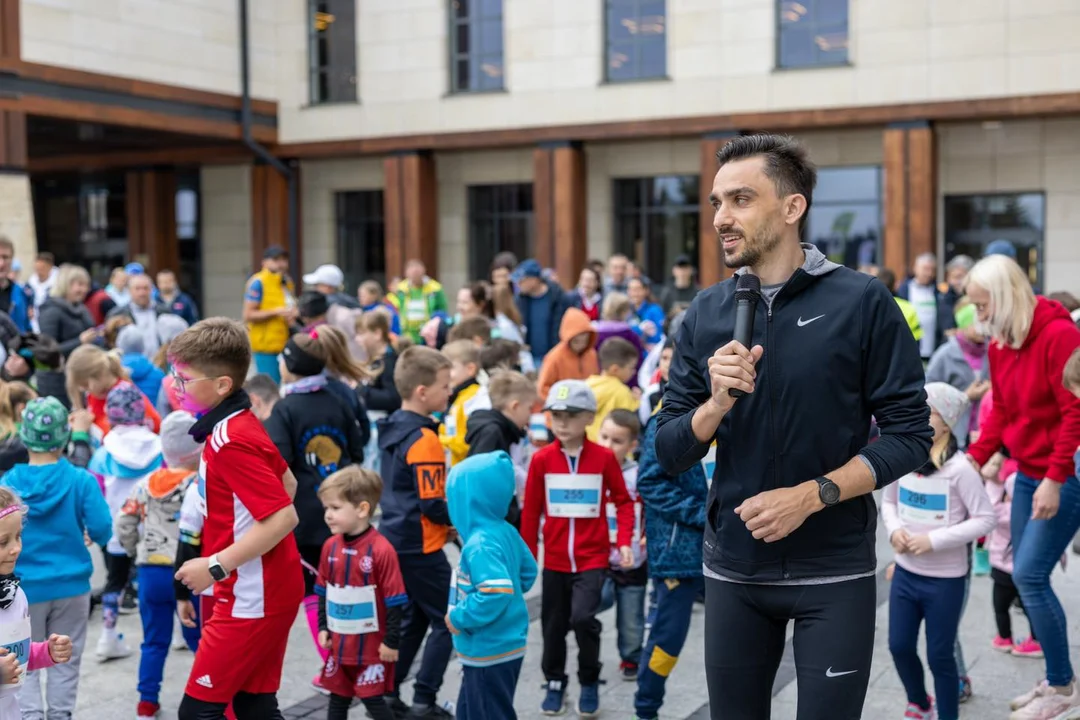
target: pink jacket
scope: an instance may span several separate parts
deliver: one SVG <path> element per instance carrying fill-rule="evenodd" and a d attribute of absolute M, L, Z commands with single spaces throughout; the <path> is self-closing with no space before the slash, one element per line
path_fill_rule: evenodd
<path fill-rule="evenodd" d="M 992 481 L 985 481 L 985 489 L 997 516 L 997 524 L 987 539 L 987 546 L 992 567 L 1011 575 L 1013 571 L 1013 551 L 1011 541 L 1011 502 L 1015 479 L 1015 472 L 1007 477 L 1004 482 Z"/>

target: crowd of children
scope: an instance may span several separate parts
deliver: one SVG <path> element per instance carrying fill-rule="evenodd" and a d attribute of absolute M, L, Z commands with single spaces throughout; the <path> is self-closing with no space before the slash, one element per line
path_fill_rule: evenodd
<path fill-rule="evenodd" d="M 279 359 L 281 386 L 265 374 L 248 377 L 252 351 L 243 325 L 216 317 L 170 335 L 156 373 L 135 359 L 140 338 L 120 328 L 117 352 L 82 345 L 65 362 L 47 338 L 21 337 L 7 357 L 0 392 L 0 674 L 0 718 L 72 717 L 91 608 L 92 553 L 102 552 L 107 573 L 96 656 L 101 662 L 129 656 L 122 615 L 137 608 L 142 625 L 136 717 L 156 718 L 169 646 L 197 651 L 178 716 L 183 720 L 281 718 L 276 698 L 290 628 L 302 611 L 321 659 L 312 685 L 329 697 L 329 720 L 343 720 L 357 698 L 374 720 L 453 717 L 438 697 L 453 656 L 464 670 L 455 715 L 466 720 L 512 718 L 530 620 L 524 595 L 539 579 L 544 715 L 600 714 L 601 612 L 614 606 L 620 678 L 636 683 L 635 719 L 655 720 L 689 631 L 694 603 L 703 591 L 701 548 L 712 469 L 704 462 L 673 478 L 662 471 L 653 442 L 672 355 L 671 327 L 650 319 L 636 343 L 581 310 L 569 309 L 534 381 L 521 372 L 524 348 L 474 318 L 417 329 L 418 338 L 398 338 L 390 315 L 378 305 L 356 317 L 354 338 L 316 318 L 289 340 Z M 1014 635 L 1009 610 L 1018 600 L 1008 543 L 1013 464 L 1001 457 L 975 472 L 962 450 L 992 397 L 955 386 L 982 382 L 981 336 L 970 322 L 932 365 L 944 382 L 927 382 L 935 444 L 925 466 L 885 489 L 881 512 L 896 558 L 890 594 L 889 648 L 908 697 L 907 718 L 956 720 L 966 686 L 956 641 L 971 578 L 970 546 L 983 539 L 990 558 L 997 650 L 1031 658 L 1040 654 L 1038 640 Z M 567 633 L 577 638 L 576 704 L 568 698 Z M 928 694 L 916 641 L 923 622 L 934 695 Z M 638 288 L 631 287 L 632 300 L 613 299 L 652 317 Z M 1065 379 L 1080 392 L 1080 355 Z M 453 568 L 443 548 L 452 541 L 461 551 Z M 401 685 L 412 676 L 416 680 L 407 703 Z"/>

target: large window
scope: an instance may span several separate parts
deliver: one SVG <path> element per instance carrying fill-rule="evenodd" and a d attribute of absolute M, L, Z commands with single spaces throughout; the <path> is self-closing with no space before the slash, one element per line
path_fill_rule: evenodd
<path fill-rule="evenodd" d="M 177 274 L 180 287 L 193 296 L 197 304 L 202 308 L 203 294 L 203 283 L 201 243 L 200 192 L 200 174 L 198 170 L 177 172 L 177 191 L 175 197 L 175 216 L 178 246 L 179 264 Z"/>
<path fill-rule="evenodd" d="M 661 78 L 666 78 L 666 13 L 664 0 L 606 0 L 606 54 L 605 76 L 608 83 Z"/>
<path fill-rule="evenodd" d="M 626 254 L 656 283 L 665 283 L 677 256 L 684 254 L 697 259 L 700 222 L 699 189 L 698 175 L 615 179 L 613 191 L 615 215 L 615 252 Z"/>
<path fill-rule="evenodd" d="M 503 0 L 451 0 L 450 56 L 451 92 L 473 92 L 499 90 L 503 88 Z"/>
<path fill-rule="evenodd" d="M 806 241 L 814 244 L 833 261 L 854 268 L 869 264 L 877 264 L 881 255 L 882 201 L 881 168 L 876 166 L 820 168 L 818 174 L 818 180 L 804 236 Z"/>
<path fill-rule="evenodd" d="M 820 66 L 840 65 L 848 63 L 848 0 L 777 0 L 778 25 L 777 42 L 777 66 L 781 68 L 800 68 Z"/>
<path fill-rule="evenodd" d="M 1008 240 L 1016 250 L 1017 261 L 1027 274 L 1032 285 L 1038 290 L 1042 290 L 1045 222 L 1045 195 L 1041 192 L 1014 194 L 991 194 L 960 196 L 946 196 L 945 201 L 945 262 L 962 253 L 978 260 L 982 256 L 987 245 L 996 240 Z"/>
<path fill-rule="evenodd" d="M 531 183 L 469 186 L 468 192 L 469 234 L 469 270 L 471 279 L 483 279 L 488 277 L 490 265 L 496 254 L 507 251 L 512 252 L 520 259 L 531 257 L 533 248 L 533 187 Z"/>
<path fill-rule="evenodd" d="M 356 0 L 308 0 L 310 95 L 311 104 L 342 102 L 355 102 L 357 98 Z"/>
<path fill-rule="evenodd" d="M 385 233 L 382 190 L 339 192 L 335 194 L 337 236 L 336 246 L 337 263 L 344 273 L 347 292 L 354 292 L 358 285 L 367 280 L 375 280 L 386 288 Z"/>

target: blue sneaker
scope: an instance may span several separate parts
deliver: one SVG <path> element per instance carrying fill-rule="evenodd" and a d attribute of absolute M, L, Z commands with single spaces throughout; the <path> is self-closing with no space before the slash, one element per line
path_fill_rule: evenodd
<path fill-rule="evenodd" d="M 541 711 L 544 715 L 551 716 L 563 715 L 566 711 L 565 698 L 565 683 L 560 681 L 553 680 L 546 683 L 547 690 L 541 706 Z"/>
<path fill-rule="evenodd" d="M 577 712 L 580 717 L 595 717 L 599 715 L 599 707 L 598 684 L 582 685 L 580 696 L 577 705 Z"/>

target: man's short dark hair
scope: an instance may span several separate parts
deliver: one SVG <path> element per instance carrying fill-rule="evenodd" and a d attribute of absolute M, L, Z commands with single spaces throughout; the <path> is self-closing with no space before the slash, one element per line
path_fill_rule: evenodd
<path fill-rule="evenodd" d="M 800 220 L 800 233 L 806 224 L 812 202 L 813 190 L 816 184 L 817 169 L 809 158 L 806 148 L 792 136 L 763 133 L 734 137 L 716 153 L 720 168 L 730 162 L 761 156 L 765 157 L 765 173 L 773 182 L 779 196 L 799 194 L 806 199 L 806 210 Z"/>
<path fill-rule="evenodd" d="M 50 264 L 55 265 L 55 256 L 50 252 L 41 252 L 36 255 L 36 260 L 46 262 Z"/>
<path fill-rule="evenodd" d="M 271 376 L 267 374 L 259 373 L 247 379 L 244 384 L 244 390 L 249 394 L 257 397 L 265 402 L 274 402 L 280 397 L 280 390 L 279 386 Z"/>
<path fill-rule="evenodd" d="M 519 262 L 517 256 L 512 252 L 506 250 L 495 255 L 491 263 L 490 270 L 493 271 L 497 269 L 505 269 L 512 272 L 517 266 Z"/>

